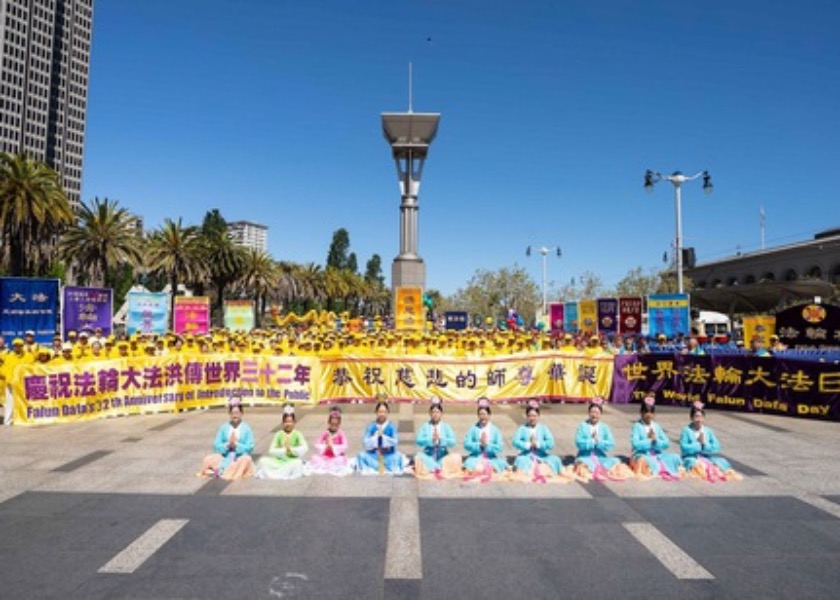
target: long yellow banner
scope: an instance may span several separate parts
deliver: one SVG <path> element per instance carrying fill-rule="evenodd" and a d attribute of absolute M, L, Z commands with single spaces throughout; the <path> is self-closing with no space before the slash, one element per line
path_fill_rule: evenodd
<path fill-rule="evenodd" d="M 245 405 L 333 402 L 374 399 L 380 392 L 395 400 L 426 400 L 435 395 L 451 402 L 472 402 L 485 395 L 492 401 L 513 401 L 527 398 L 580 400 L 609 395 L 613 372 L 613 357 L 595 358 L 543 353 L 492 359 L 453 359 L 434 357 L 360 357 L 322 358 L 225 354 L 185 355 L 151 358 L 133 358 L 91 362 L 19 366 L 13 375 L 12 390 L 15 399 L 14 422 L 21 425 L 67 422 L 122 415 L 165 412 L 225 405 L 231 397 L 240 398 Z"/>

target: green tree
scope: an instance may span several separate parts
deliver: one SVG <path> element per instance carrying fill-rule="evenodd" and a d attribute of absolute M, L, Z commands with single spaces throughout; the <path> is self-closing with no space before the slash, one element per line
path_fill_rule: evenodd
<path fill-rule="evenodd" d="M 340 228 L 334 232 L 332 240 L 330 245 L 326 262 L 326 268 L 332 268 L 340 270 L 348 268 L 348 254 L 350 246 L 349 234 L 346 229 Z"/>
<path fill-rule="evenodd" d="M 523 268 L 516 266 L 510 268 L 502 268 L 497 271 L 477 270 L 465 287 L 457 291 L 449 301 L 448 305 L 458 310 L 465 310 L 472 316 L 477 316 L 483 319 L 489 317 L 496 319 L 506 316 L 508 310 L 513 309 L 527 321 L 533 320 L 536 314 L 536 310 L 541 304 L 541 293 L 537 284 Z"/>
<path fill-rule="evenodd" d="M 245 251 L 242 267 L 242 272 L 239 284 L 247 295 L 254 297 L 257 309 L 256 314 L 256 327 L 262 327 L 262 318 L 266 311 L 267 296 L 280 284 L 280 270 L 270 255 L 265 252 L 251 248 Z"/>
<path fill-rule="evenodd" d="M 0 157 L 0 230 L 4 252 L 8 259 L 8 271 L 12 276 L 35 275 L 41 274 L 49 268 L 57 236 L 65 226 L 73 222 L 73 214 L 57 173 L 47 166 L 22 154 L 14 155 L 2 153 Z"/>
<path fill-rule="evenodd" d="M 382 273 L 382 260 L 379 254 L 373 254 L 371 258 L 367 261 L 364 278 L 365 280 L 378 282 L 380 285 L 384 285 L 384 277 Z"/>
<path fill-rule="evenodd" d="M 358 273 L 358 263 L 357 254 L 350 252 L 347 263 L 346 270 L 354 274 Z"/>
<path fill-rule="evenodd" d="M 200 230 L 201 235 L 210 237 L 216 235 L 226 235 L 228 230 L 227 222 L 218 209 L 213 209 L 205 213 Z"/>
<path fill-rule="evenodd" d="M 147 263 L 151 270 L 162 275 L 168 282 L 171 288 L 170 311 L 170 317 L 174 319 L 174 304 L 179 282 L 196 280 L 200 278 L 205 264 L 197 228 L 193 226 L 184 226 L 180 217 L 177 221 L 166 219 L 160 229 L 153 232 L 148 252 L 145 256 Z"/>
<path fill-rule="evenodd" d="M 222 233 L 212 229 L 208 234 L 199 236 L 200 254 L 207 264 L 206 272 L 216 291 L 215 313 L 220 316 L 223 312 L 225 290 L 242 276 L 246 256 L 244 248 L 235 244 L 227 235 L 226 231 Z"/>
<path fill-rule="evenodd" d="M 76 211 L 76 221 L 68 227 L 62 236 L 59 248 L 59 255 L 66 261 L 78 267 L 87 280 L 102 286 L 114 286 L 114 280 L 107 277 L 118 267 L 125 264 L 132 266 L 141 263 L 141 240 L 137 232 L 136 217 L 123 208 L 114 200 L 94 198 L 90 203 L 80 205 Z"/>

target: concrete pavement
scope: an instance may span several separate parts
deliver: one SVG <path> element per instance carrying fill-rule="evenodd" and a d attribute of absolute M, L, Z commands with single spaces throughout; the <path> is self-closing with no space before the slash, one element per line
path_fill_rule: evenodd
<path fill-rule="evenodd" d="M 743 482 L 711 484 L 696 480 L 554 484 L 427 482 L 405 477 L 313 477 L 290 482 L 255 480 L 230 483 L 196 478 L 195 473 L 226 413 L 213 410 L 171 415 L 152 415 L 46 427 L 0 429 L 0 559 L 5 567 L 0 597 L 157 598 L 227 598 L 530 597 L 681 596 L 696 597 L 834 597 L 840 583 L 840 476 L 839 424 L 737 413 L 711 412 L 707 421 L 721 440 L 724 452 L 746 476 Z M 573 432 L 587 411 L 583 405 L 544 406 L 543 421 L 554 431 L 560 456 L 573 454 Z M 391 417 L 399 425 L 403 450 L 413 453 L 413 434 L 427 417 L 425 405 L 397 405 Z M 629 455 L 629 432 L 638 407 L 609 406 L 604 417 L 617 439 L 616 454 Z M 245 417 L 257 435 L 257 453 L 265 450 L 281 420 L 279 409 L 248 409 Z M 362 428 L 372 419 L 372 405 L 345 405 L 343 426 L 351 439 L 351 454 L 360 450 Z M 299 427 L 311 441 L 326 423 L 326 407 L 299 408 Z M 493 417 L 508 442 L 522 419 L 522 407 L 498 406 Z M 687 410 L 660 407 L 657 415 L 673 442 L 688 419 Z M 461 440 L 474 419 L 473 408 L 448 405 L 445 417 Z M 125 572 L 103 568 L 116 561 Z"/>

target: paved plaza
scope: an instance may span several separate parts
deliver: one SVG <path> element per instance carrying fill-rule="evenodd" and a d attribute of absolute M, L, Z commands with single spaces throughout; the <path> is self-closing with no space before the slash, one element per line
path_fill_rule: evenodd
<path fill-rule="evenodd" d="M 194 476 L 226 414 L 220 409 L 174 415 L 164 414 L 33 428 L 0 428 L 0 560 L 4 566 L 0 598 L 645 598 L 836 598 L 840 589 L 840 424 L 711 410 L 707 420 L 722 442 L 724 453 L 746 477 L 740 482 L 712 484 L 698 480 L 551 484 L 416 481 L 410 477 L 312 477 L 294 481 L 249 480 L 231 483 Z M 543 422 L 554 431 L 560 456 L 572 456 L 574 429 L 587 412 L 583 405 L 551 405 L 543 408 Z M 395 405 L 391 418 L 399 425 L 402 449 L 414 453 L 413 435 L 427 416 L 425 405 Z M 247 409 L 245 417 L 257 436 L 257 453 L 264 452 L 280 423 L 280 408 Z M 616 454 L 626 455 L 637 406 L 608 406 L 604 418 L 617 437 Z M 372 405 L 345 405 L 343 426 L 358 452 L 363 428 L 372 418 Z M 310 443 L 326 424 L 326 407 L 298 408 L 299 426 Z M 658 408 L 657 417 L 673 442 L 688 420 L 687 409 Z M 498 406 L 493 417 L 509 442 L 523 415 L 520 406 Z M 445 417 L 461 440 L 474 419 L 473 408 L 448 406 Z"/>

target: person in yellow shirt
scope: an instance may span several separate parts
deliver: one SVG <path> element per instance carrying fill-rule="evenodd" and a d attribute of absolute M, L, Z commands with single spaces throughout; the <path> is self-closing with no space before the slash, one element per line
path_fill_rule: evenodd
<path fill-rule="evenodd" d="M 91 347 L 89 341 L 89 336 L 87 332 L 84 331 L 79 334 L 77 342 L 74 347 L 74 353 L 76 359 L 85 360 L 91 355 Z"/>
<path fill-rule="evenodd" d="M 60 364 L 75 363 L 76 359 L 74 355 L 74 348 L 71 342 L 65 342 L 62 346 L 60 355 L 55 360 L 55 362 Z"/>

